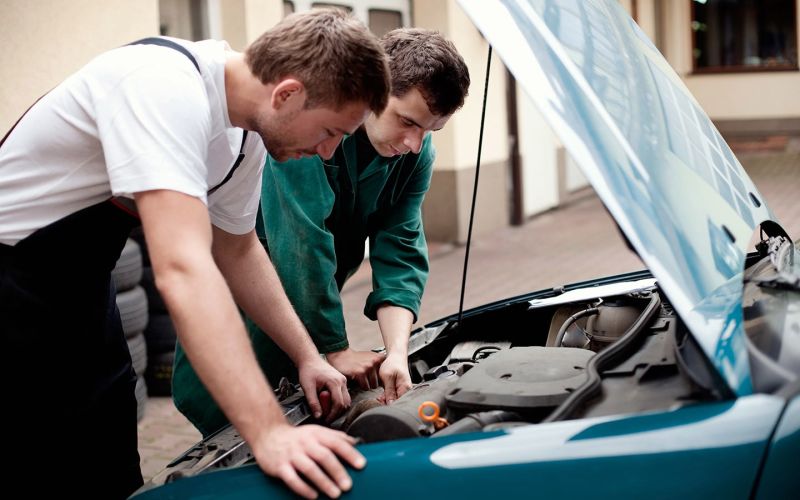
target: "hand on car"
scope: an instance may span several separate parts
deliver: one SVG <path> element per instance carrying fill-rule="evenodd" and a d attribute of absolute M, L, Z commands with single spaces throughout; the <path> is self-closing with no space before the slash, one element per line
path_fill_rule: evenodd
<path fill-rule="evenodd" d="M 293 427 L 287 424 L 280 424 L 272 427 L 262 438 L 251 444 L 252 451 L 259 465 L 265 473 L 280 479 L 295 493 L 303 497 L 312 499 L 317 497 L 317 492 L 308 484 L 310 483 L 331 498 L 339 497 L 341 492 L 350 490 L 352 481 L 339 459 L 357 469 L 363 468 L 366 462 L 363 456 L 353 447 L 355 440 L 344 433 L 315 425 Z"/>
<path fill-rule="evenodd" d="M 378 388 L 380 384 L 378 370 L 385 358 L 384 355 L 375 353 L 370 351 L 356 351 L 349 348 L 341 351 L 326 354 L 327 361 L 337 370 L 349 379 L 355 380 L 361 389 L 366 390 Z"/>
<path fill-rule="evenodd" d="M 379 373 L 382 384 L 384 387 L 384 394 L 379 398 L 387 404 L 391 404 L 411 388 L 411 383 L 407 359 L 402 355 L 390 353 L 385 359 L 380 367 Z"/>
<path fill-rule="evenodd" d="M 332 366 L 320 358 L 316 357 L 309 361 L 298 366 L 298 378 L 312 413 L 315 418 L 325 417 L 327 422 L 333 421 L 342 411 L 350 406 L 351 401 L 349 392 L 347 388 L 347 379 Z M 322 389 L 326 389 L 330 392 L 331 402 L 331 409 L 326 416 L 323 413 L 318 394 Z"/>

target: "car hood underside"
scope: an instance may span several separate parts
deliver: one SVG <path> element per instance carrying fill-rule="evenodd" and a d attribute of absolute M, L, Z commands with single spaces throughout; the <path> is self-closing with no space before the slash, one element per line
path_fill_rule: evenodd
<path fill-rule="evenodd" d="M 588 179 L 630 243 L 654 275 L 667 297 L 733 391 L 741 395 L 752 391 L 742 329 L 742 275 L 748 244 L 757 227 L 764 221 L 773 221 L 775 217 L 713 124 L 653 44 L 615 0 L 576 1 L 572 0 L 459 0 L 462 7 L 506 64 Z M 777 223 L 768 227 L 782 233 Z"/>

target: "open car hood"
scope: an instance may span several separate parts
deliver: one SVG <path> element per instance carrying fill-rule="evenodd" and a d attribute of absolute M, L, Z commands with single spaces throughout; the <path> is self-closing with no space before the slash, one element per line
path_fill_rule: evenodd
<path fill-rule="evenodd" d="M 616 0 L 459 0 L 460 5 L 495 49 L 572 156 L 701 347 L 732 390 L 740 395 L 753 392 L 743 334 L 742 297 L 742 274 L 749 241 L 759 223 L 776 219 L 722 137 L 672 68 Z"/>

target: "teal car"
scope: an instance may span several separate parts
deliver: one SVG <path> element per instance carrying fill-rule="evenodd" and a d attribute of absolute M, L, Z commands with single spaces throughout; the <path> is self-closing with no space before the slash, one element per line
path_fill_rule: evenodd
<path fill-rule="evenodd" d="M 800 494 L 800 475 L 794 474 L 800 452 L 800 253 L 717 130 L 663 57 L 615 0 L 459 0 L 462 7 L 527 92 L 593 186 L 629 244 L 647 266 L 647 270 L 544 290 L 482 306 L 426 325 L 412 334 L 409 363 L 415 387 L 391 406 L 377 405 L 374 393 L 354 391 L 352 409 L 332 425 L 358 437 L 369 466 L 353 473 L 354 485 L 349 498 L 420 498 L 433 495 L 465 497 L 797 498 Z M 291 498 L 286 486 L 260 472 L 236 431 L 229 427 L 199 443 L 173 462 L 138 494 L 137 498 Z M 277 390 L 288 419 L 299 425 L 310 419 L 300 391 L 287 383 Z"/>

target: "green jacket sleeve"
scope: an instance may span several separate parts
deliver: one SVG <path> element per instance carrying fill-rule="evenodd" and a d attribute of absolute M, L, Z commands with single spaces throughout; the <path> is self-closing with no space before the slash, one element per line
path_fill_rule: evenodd
<path fill-rule="evenodd" d="M 325 227 L 325 221 L 331 212 L 334 202 L 334 193 L 329 184 L 325 168 L 318 156 L 280 163 L 268 156 L 263 173 L 261 208 L 263 227 L 258 228 L 260 234 L 264 236 L 273 263 L 290 301 L 309 332 L 319 351 L 324 353 L 341 350 L 348 346 L 341 301 L 335 279 L 336 261 L 333 236 Z"/>
<path fill-rule="evenodd" d="M 367 299 L 364 314 L 375 321 L 378 307 L 384 304 L 390 304 L 406 308 L 412 312 L 416 321 L 429 270 L 427 247 L 423 229 L 421 208 L 424 197 L 430 185 L 435 154 L 430 135 L 426 137 L 415 165 L 411 166 L 407 181 L 401 180 L 393 192 L 385 195 L 390 196 L 370 235 L 370 262 L 372 269 L 373 290 Z"/>

